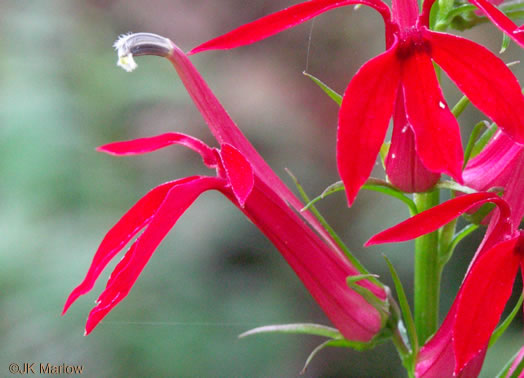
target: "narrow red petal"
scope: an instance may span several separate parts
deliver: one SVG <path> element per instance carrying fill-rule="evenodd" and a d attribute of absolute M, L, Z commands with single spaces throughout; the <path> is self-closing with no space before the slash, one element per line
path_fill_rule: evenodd
<path fill-rule="evenodd" d="M 254 175 L 252 166 L 240 152 L 229 144 L 223 144 L 220 154 L 224 168 L 233 192 L 241 207 L 243 207 L 247 199 L 253 188 L 254 182 Z"/>
<path fill-rule="evenodd" d="M 82 283 L 73 290 L 67 299 L 63 311 L 63 315 L 67 311 L 71 304 L 75 302 L 77 298 L 91 290 L 101 272 L 118 252 L 142 229 L 151 222 L 152 218 L 155 214 L 163 202 L 167 194 L 173 186 L 189 182 L 196 179 L 196 177 L 189 177 L 184 179 L 170 182 L 161 185 L 151 190 L 132 207 L 124 215 L 109 231 L 105 236 L 93 258 L 91 265 Z"/>
<path fill-rule="evenodd" d="M 397 225 L 383 231 L 373 236 L 365 245 L 366 246 L 391 242 L 400 242 L 410 240 L 434 231 L 461 215 L 473 206 L 478 206 L 487 202 L 494 202 L 500 206 L 504 206 L 504 202 L 496 194 L 484 192 L 465 195 L 452 199 L 430 209 L 416 215 Z"/>
<path fill-rule="evenodd" d="M 450 77 L 461 91 L 470 99 L 472 103 L 494 121 L 503 130 L 519 143 L 524 143 L 524 112 L 518 110 L 524 109 L 524 98 L 518 80 L 504 62 L 484 47 L 465 39 L 449 34 L 425 31 L 424 36 L 432 45 L 432 57 Z"/>
<path fill-rule="evenodd" d="M 463 163 L 463 154 L 460 135 L 459 126 L 455 118 L 449 109 L 443 95 L 436 77 L 434 67 L 428 55 L 422 51 L 411 55 L 404 60 L 402 66 L 402 82 L 404 90 L 405 104 L 408 122 L 412 125 L 415 137 L 417 152 L 426 168 L 433 172 L 446 173 L 459 182 L 462 182 L 461 172 Z"/>
<path fill-rule="evenodd" d="M 386 4 L 379 0 L 314 0 L 301 3 L 261 18 L 250 23 L 243 25 L 236 29 L 230 32 L 204 43 L 190 51 L 189 54 L 193 54 L 212 49 L 228 49 L 250 44 L 273 35 L 304 22 L 322 13 L 335 8 L 355 4 L 361 4 L 369 6 L 381 13 L 387 22 L 389 21 L 389 10 Z"/>
<path fill-rule="evenodd" d="M 339 114 L 339 121 L 337 137 L 337 163 L 339 172 L 345 187 L 349 206 L 353 203 L 359 190 L 369 176 L 375 163 L 377 155 L 382 144 L 391 118 L 398 87 L 400 82 L 400 66 L 396 56 L 396 44 L 394 47 L 364 64 L 355 75 L 351 81 L 344 95 Z"/>
<path fill-rule="evenodd" d="M 149 153 L 168 146 L 175 144 L 183 145 L 195 151 L 201 155 L 205 164 L 209 167 L 216 167 L 216 157 L 212 149 L 200 140 L 188 135 L 181 133 L 171 132 L 152 137 L 142 138 L 126 141 L 117 142 L 104 145 L 97 148 L 97 151 L 103 152 L 114 155 L 132 155 Z"/>
<path fill-rule="evenodd" d="M 96 326 L 118 303 L 127 296 L 133 285 L 156 249 L 160 243 L 180 217 L 202 192 L 212 189 L 222 189 L 225 181 L 212 177 L 198 177 L 171 187 L 150 223 L 113 271 L 105 289 L 97 301 L 97 305 L 89 314 L 86 326 L 86 334 L 90 333 Z"/>
<path fill-rule="evenodd" d="M 459 373 L 468 362 L 486 347 L 490 337 L 498 322 L 511 293 L 516 274 L 520 264 L 521 256 L 514 250 L 519 237 L 502 242 L 484 253 L 472 267 L 466 277 L 459 297 L 452 337 L 456 361 L 455 373 Z"/>
<path fill-rule="evenodd" d="M 524 47 L 524 34 L 518 32 L 523 26 L 519 27 L 508 17 L 487 0 L 468 0 L 473 4 L 484 12 L 487 17 L 500 29 L 504 32 L 510 37 L 518 44 L 522 47 Z"/>

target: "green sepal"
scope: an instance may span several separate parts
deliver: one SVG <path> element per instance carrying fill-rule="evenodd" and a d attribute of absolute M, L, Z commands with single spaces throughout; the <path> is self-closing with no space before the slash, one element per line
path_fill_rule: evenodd
<path fill-rule="evenodd" d="M 402 316 L 406 325 L 406 329 L 407 337 L 411 346 L 412 352 L 413 355 L 417 355 L 419 346 L 416 331 L 414 320 L 408 301 L 405 291 L 398 275 L 394 267 L 389 259 L 384 255 L 383 256 L 387 264 L 396 289 L 397 295 Z"/>
<path fill-rule="evenodd" d="M 507 373 L 508 375 L 509 370 L 514 362 L 518 356 L 520 352 L 520 350 L 519 350 L 510 358 L 501 370 L 496 376 L 495 378 L 508 378 Z M 524 361 L 524 358 L 518 366 L 522 365 L 522 361 Z M 519 377 L 518 376 L 518 372 L 516 376 L 515 374 L 515 378 Z M 520 371 L 521 373 L 522 371 L 522 367 Z M 512 377 L 514 376 L 513 374 Z"/>
<path fill-rule="evenodd" d="M 338 247 L 342 250 L 346 257 L 358 271 L 364 274 L 368 274 L 368 271 L 352 253 L 335 231 L 320 213 L 313 204 L 314 202 L 309 199 L 309 197 L 296 177 L 292 173 L 289 169 L 285 170 L 294 182 L 302 198 L 307 204 L 300 212 L 310 210 L 331 237 Z M 371 277 L 371 281 L 381 288 L 383 284 L 375 278 Z"/>
<path fill-rule="evenodd" d="M 407 196 L 401 191 L 386 181 L 374 178 L 369 178 L 363 186 L 362 189 L 370 190 L 386 194 L 392 197 L 396 198 L 405 203 L 408 207 L 411 215 L 414 215 L 418 213 L 417 207 L 415 203 L 412 199 Z"/>
<path fill-rule="evenodd" d="M 381 147 L 379 151 L 379 155 L 382 166 L 385 171 L 386 168 L 385 162 L 387 155 L 388 155 L 391 144 L 391 142 L 384 142 L 381 146 Z"/>
<path fill-rule="evenodd" d="M 351 341 L 344 339 L 333 339 L 327 340 L 322 343 L 315 348 L 310 354 L 306 360 L 305 364 L 300 374 L 301 376 L 305 373 L 307 368 L 313 359 L 319 352 L 327 347 L 349 348 L 353 349 L 357 351 L 362 351 L 369 350 L 386 341 L 390 338 L 389 332 L 381 332 L 368 342 L 361 342 Z"/>
<path fill-rule="evenodd" d="M 507 329 L 515 317 L 519 312 L 523 302 L 524 297 L 524 293 L 522 293 L 519 298 L 519 299 L 510 314 L 506 318 L 495 330 L 492 334 L 489 342 L 488 347 L 489 348 L 495 344 L 500 337 Z"/>
<path fill-rule="evenodd" d="M 332 327 L 311 323 L 291 323 L 293 324 L 271 325 L 254 328 L 239 335 L 238 337 L 241 338 L 253 335 L 271 333 L 300 334 L 305 334 L 326 337 L 332 339 L 343 339 L 342 334 L 336 329 Z"/>
<path fill-rule="evenodd" d="M 410 211 L 411 215 L 415 215 L 417 212 L 417 208 L 414 202 L 401 191 L 389 183 L 383 180 L 370 177 L 362 187 L 362 189 L 370 190 L 386 194 L 400 200 L 406 204 Z M 339 181 L 330 185 L 318 196 L 309 201 L 302 210 L 303 211 L 307 210 L 320 200 L 334 193 L 346 190 L 342 181 Z"/>
<path fill-rule="evenodd" d="M 470 101 L 466 96 L 463 96 L 454 106 L 451 110 L 452 114 L 457 118 L 460 116 L 471 102 Z"/>
<path fill-rule="evenodd" d="M 379 298 L 368 289 L 357 284 L 357 282 L 363 279 L 369 279 L 372 277 L 377 277 L 376 275 L 368 274 L 360 274 L 362 275 L 349 276 L 346 278 L 346 282 L 349 287 L 360 295 L 371 305 L 379 312 L 381 319 L 382 327 L 384 327 L 389 319 L 391 314 L 390 309 L 390 303 L 387 297 L 385 301 Z"/>
<path fill-rule="evenodd" d="M 429 25 L 430 29 L 435 30 L 435 29 L 439 23 L 440 13 L 440 3 L 439 1 L 435 1 L 432 6 L 430 10 L 429 19 Z M 431 1 L 429 0 L 421 0 L 420 3 L 420 9 L 422 9 L 424 5 L 424 1 Z"/>
<path fill-rule="evenodd" d="M 471 133 L 465 150 L 463 168 L 465 167 L 472 156 L 472 151 L 479 138 L 479 136 L 483 128 L 485 127 L 489 130 L 489 123 L 486 121 L 481 121 L 475 125 Z"/>
<path fill-rule="evenodd" d="M 473 146 L 471 150 L 470 159 L 471 159 L 477 156 L 484 148 L 489 142 L 498 129 L 498 128 L 495 124 L 491 124 L 491 125 L 487 127 L 487 129 L 478 139 Z"/>
<path fill-rule="evenodd" d="M 503 33 L 503 37 L 500 52 L 499 50 L 499 54 L 501 54 L 505 52 L 509 45 L 511 40 L 510 41 L 510 37 L 505 33 Z"/>
<path fill-rule="evenodd" d="M 302 210 L 303 211 L 307 210 L 317 202 L 323 199 L 332 194 L 340 191 L 344 191 L 345 189 L 344 185 L 342 181 L 338 181 L 330 185 L 319 195 L 308 202 Z"/>
<path fill-rule="evenodd" d="M 495 204 L 491 203 L 487 203 L 483 205 L 475 212 L 476 213 L 470 214 L 464 213 L 464 217 L 467 221 L 476 225 L 481 225 L 483 221 L 489 213 L 493 211 L 496 206 Z"/>
<path fill-rule="evenodd" d="M 463 239 L 474 231 L 479 227 L 477 224 L 469 224 L 457 233 L 455 235 L 449 244 L 449 245 L 443 247 L 439 252 L 439 263 L 441 270 L 451 258 L 456 247 Z"/>
<path fill-rule="evenodd" d="M 462 193 L 469 194 L 477 193 L 477 190 L 474 189 L 467 186 L 461 185 L 453 181 L 445 180 L 443 180 L 438 182 L 435 186 L 436 188 L 441 189 L 447 189 L 453 191 L 457 191 Z"/>
<path fill-rule="evenodd" d="M 343 97 L 328 86 L 320 80 L 314 76 L 310 74 L 303 70 L 303 74 L 308 77 L 316 84 L 334 101 L 340 106 L 342 101 Z"/>
<path fill-rule="evenodd" d="M 363 351 L 371 349 L 387 340 L 391 337 L 390 330 L 384 329 L 373 337 L 369 342 L 362 342 L 347 340 L 343 336 L 337 329 L 327 326 L 311 323 L 292 323 L 294 324 L 273 325 L 258 327 L 241 334 L 237 337 L 242 338 L 253 335 L 272 333 L 295 334 L 303 334 L 326 337 L 329 338 L 314 349 L 308 357 L 302 370 L 301 374 L 303 374 L 314 357 L 323 349 L 327 347 L 337 347 L 350 348 L 359 351 Z"/>
<path fill-rule="evenodd" d="M 436 16 L 437 22 L 433 25 L 439 24 L 439 25 L 446 20 L 449 13 L 453 8 L 454 4 L 454 0 L 438 0 L 438 11 Z"/>
<path fill-rule="evenodd" d="M 304 366 L 301 371 L 299 375 L 304 375 L 309 365 L 315 356 L 322 350 L 327 347 L 339 346 L 338 345 L 334 345 L 332 344 L 336 344 L 340 341 L 338 340 L 326 340 L 315 348 L 309 355 L 306 360 Z"/>
<path fill-rule="evenodd" d="M 521 377 L 521 374 L 524 370 L 524 357 L 519 363 L 509 378 L 517 378 Z"/>

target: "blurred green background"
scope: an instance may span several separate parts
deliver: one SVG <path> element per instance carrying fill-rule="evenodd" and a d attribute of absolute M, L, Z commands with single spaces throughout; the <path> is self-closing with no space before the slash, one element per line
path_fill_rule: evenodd
<path fill-rule="evenodd" d="M 296 1 L 232 0 L 208 1 L 155 0 L 151 1 L 57 0 L 39 1 L 5 0 L 0 3 L 0 243 L 0 376 L 9 376 L 9 362 L 83 364 L 85 376 L 216 376 L 297 377 L 309 352 L 323 340 L 306 336 L 276 335 L 237 339 L 239 333 L 260 325 L 295 322 L 329 323 L 296 277 L 270 243 L 219 193 L 208 193 L 199 198 L 162 243 L 127 298 L 87 337 L 83 336 L 85 320 L 116 262 L 106 269 L 94 290 L 76 302 L 65 317 L 59 317 L 67 295 L 82 279 L 105 232 L 149 189 L 167 180 L 206 172 L 196 154 L 174 147 L 145 156 L 117 158 L 95 152 L 96 145 L 171 131 L 186 132 L 213 144 L 211 136 L 168 62 L 157 58 L 138 58 L 139 69 L 131 75 L 116 67 L 116 55 L 110 46 L 120 33 L 146 31 L 168 36 L 185 51 L 238 25 L 297 2 Z M 369 9 L 345 7 L 260 43 L 232 51 L 208 52 L 191 58 L 240 127 L 282 178 L 291 185 L 283 169 L 290 168 L 312 195 L 338 180 L 334 156 L 337 106 L 301 73 L 306 69 L 341 93 L 360 65 L 383 50 L 383 28 L 380 17 Z M 401 274 L 408 291 L 411 295 L 412 245 L 408 243 L 364 250 L 361 245 L 373 234 L 408 216 L 403 206 L 374 193 L 362 193 L 354 207 L 347 210 L 343 194 L 334 195 L 320 204 L 321 210 L 365 264 L 391 285 L 381 253 L 387 254 Z M 394 349 L 388 344 L 363 354 L 348 350 L 325 350 L 314 360 L 305 376 L 404 376 Z M 442 318 L 449 307 L 482 233 L 460 247 L 443 276 Z M 510 333 L 489 353 L 484 376 L 491 376 L 522 342 L 520 324 L 515 324 Z M 502 35 L 487 24 L 466 35 L 498 52 Z M 465 131 L 482 116 L 471 108 L 461 120 Z M 522 51 L 512 45 L 503 57 L 507 62 L 522 58 Z M 445 78 L 446 95 L 451 104 L 460 96 Z M 512 68 L 521 79 L 524 72 L 519 64 Z"/>

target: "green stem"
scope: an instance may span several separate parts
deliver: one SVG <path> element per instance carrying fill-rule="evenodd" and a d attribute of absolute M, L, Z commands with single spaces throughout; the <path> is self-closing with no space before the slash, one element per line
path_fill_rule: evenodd
<path fill-rule="evenodd" d="M 415 323 L 419 342 L 423 345 L 426 340 L 436 331 L 438 324 L 438 312 L 441 270 L 439 266 L 438 251 L 438 231 L 417 238 L 415 242 L 415 274 L 414 281 L 415 291 L 414 295 Z M 439 193 L 436 189 L 432 191 L 424 193 L 419 193 L 414 195 L 415 202 L 419 211 L 423 211 L 433 207 L 439 204 Z"/>

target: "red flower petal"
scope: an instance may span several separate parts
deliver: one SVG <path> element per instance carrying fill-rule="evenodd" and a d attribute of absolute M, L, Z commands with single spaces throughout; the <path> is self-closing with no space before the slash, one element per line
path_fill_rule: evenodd
<path fill-rule="evenodd" d="M 216 166 L 216 156 L 212 149 L 200 140 L 186 134 L 171 132 L 152 137 L 142 138 L 126 141 L 117 142 L 104 145 L 97 148 L 97 151 L 119 156 L 124 155 L 132 155 L 148 153 L 175 144 L 183 145 L 195 151 L 201 155 L 206 165 L 212 168 Z"/>
<path fill-rule="evenodd" d="M 254 173 L 251 165 L 240 152 L 229 144 L 223 144 L 220 154 L 224 168 L 233 192 L 241 207 L 243 207 L 247 199 L 253 188 L 254 182 Z"/>
<path fill-rule="evenodd" d="M 444 70 L 460 89 L 471 101 L 477 107 L 494 121 L 503 130 L 519 143 L 524 143 L 524 111 L 524 97 L 517 79 L 503 61 L 485 48 L 469 40 L 448 34 L 432 32 L 425 30 L 424 36 L 432 45 L 432 57 Z"/>
<path fill-rule="evenodd" d="M 181 180 L 171 188 L 158 208 L 151 221 L 145 230 L 137 239 L 126 254 L 113 271 L 105 289 L 97 301 L 97 305 L 90 313 L 87 321 L 85 335 L 89 334 L 104 317 L 123 299 L 127 296 L 133 285 L 157 247 L 179 218 L 202 192 L 212 189 L 222 189 L 225 181 L 212 177 L 194 177 L 189 180 Z"/>
<path fill-rule="evenodd" d="M 453 329 L 453 344 L 456 361 L 455 373 L 457 373 L 474 357 L 486 347 L 490 337 L 498 322 L 506 303 L 510 296 L 517 271 L 522 257 L 514 250 L 519 237 L 510 240 L 502 242 L 484 253 L 472 267 L 468 273 L 459 296 L 456 317 Z"/>
<path fill-rule="evenodd" d="M 489 0 L 468 0 L 473 4 L 484 12 L 486 15 L 495 25 L 509 36 L 522 47 L 524 47 L 524 34 L 519 33 L 519 29 L 523 28 L 521 26 L 520 28 L 510 19 L 502 12 L 493 5 L 491 4 Z"/>
<path fill-rule="evenodd" d="M 404 90 L 405 105 L 408 121 L 412 126 L 414 132 L 417 151 L 425 167 L 434 172 L 450 174 L 457 182 L 462 182 L 461 172 L 463 163 L 463 155 L 459 127 L 458 123 L 448 107 L 440 89 L 431 60 L 427 54 L 419 52 L 411 55 L 402 62 L 402 82 Z"/>
<path fill-rule="evenodd" d="M 509 211 L 505 202 L 493 193 L 484 192 L 465 195 L 452 199 L 430 209 L 416 215 L 397 225 L 383 231 L 375 235 L 364 244 L 368 246 L 390 242 L 400 242 L 410 240 L 434 231 L 461 215 L 473 206 L 478 206 L 487 202 L 494 202 L 501 208 L 502 206 L 505 216 Z"/>
<path fill-rule="evenodd" d="M 354 4 L 361 4 L 369 6 L 381 13 L 387 23 L 389 20 L 389 9 L 386 4 L 378 0 L 313 0 L 301 3 L 280 11 L 261 18 L 253 22 L 243 25 L 236 29 L 230 32 L 204 43 L 190 51 L 189 54 L 193 54 L 212 49 L 228 49 L 250 44 L 273 35 L 304 22 L 326 11 L 339 7 Z"/>
<path fill-rule="evenodd" d="M 400 80 L 400 66 L 396 56 L 396 45 L 384 53 L 370 60 L 362 66 L 351 81 L 344 95 L 339 114 L 339 121 L 337 137 L 337 162 L 339 173 L 344 183 L 349 206 L 353 203 L 359 190 L 369 176 L 375 163 L 378 152 L 384 140 L 393 108 Z"/>
<path fill-rule="evenodd" d="M 114 256 L 142 229 L 149 224 L 163 202 L 167 194 L 174 186 L 192 181 L 197 177 L 189 177 L 184 179 L 170 182 L 158 186 L 150 191 L 133 206 L 124 215 L 108 232 L 101 243 L 93 259 L 87 274 L 82 283 L 74 289 L 67 299 L 62 313 L 65 314 L 71 304 L 75 302 L 77 298 L 91 290 L 100 274 Z"/>

